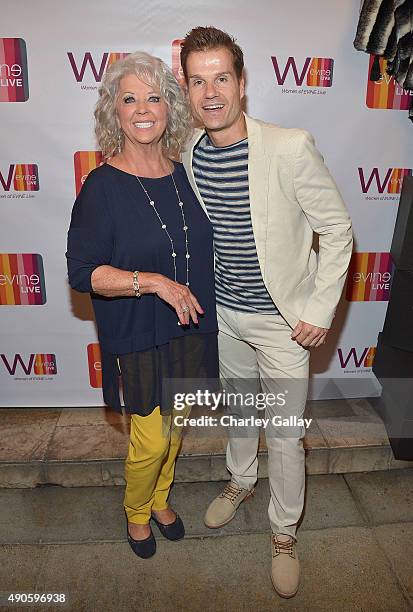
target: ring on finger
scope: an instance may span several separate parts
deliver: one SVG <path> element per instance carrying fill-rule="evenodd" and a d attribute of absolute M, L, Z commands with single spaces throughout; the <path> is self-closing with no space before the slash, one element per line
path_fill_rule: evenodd
<path fill-rule="evenodd" d="M 184 306 L 182 309 L 182 313 L 185 313 L 189 311 L 189 307 L 188 306 Z"/>

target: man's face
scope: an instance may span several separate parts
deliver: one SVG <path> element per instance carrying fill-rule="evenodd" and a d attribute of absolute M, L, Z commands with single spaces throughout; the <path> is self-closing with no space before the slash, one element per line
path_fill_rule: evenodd
<path fill-rule="evenodd" d="M 230 133 L 232 127 L 237 125 L 242 114 L 241 101 L 244 95 L 244 77 L 238 80 L 233 63 L 233 56 L 227 48 L 219 48 L 203 51 L 191 52 L 187 59 L 187 70 L 188 80 L 187 85 L 193 116 L 210 132 L 226 131 Z"/>

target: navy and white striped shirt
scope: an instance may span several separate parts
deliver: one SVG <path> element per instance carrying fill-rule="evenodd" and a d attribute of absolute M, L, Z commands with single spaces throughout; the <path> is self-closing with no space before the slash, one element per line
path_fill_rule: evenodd
<path fill-rule="evenodd" d="M 215 147 L 206 134 L 196 146 L 193 156 L 193 169 L 195 180 L 208 212 L 214 231 L 216 296 L 218 304 L 236 311 L 275 314 L 279 313 L 263 282 L 258 260 L 250 213 L 248 174 L 248 138 L 226 147 Z"/>

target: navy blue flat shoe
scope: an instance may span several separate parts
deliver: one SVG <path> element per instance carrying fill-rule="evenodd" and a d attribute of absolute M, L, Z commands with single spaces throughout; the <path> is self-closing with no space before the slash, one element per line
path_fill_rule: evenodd
<path fill-rule="evenodd" d="M 136 540 L 131 537 L 129 533 L 128 524 L 128 520 L 126 517 L 127 538 L 131 548 L 136 555 L 143 559 L 149 558 L 155 554 L 156 550 L 156 541 L 152 532 L 152 529 L 150 535 L 146 539 L 142 540 Z"/>
<path fill-rule="evenodd" d="M 157 520 L 153 514 L 151 517 L 158 527 L 162 535 L 166 538 L 170 540 L 174 541 L 182 539 L 185 535 L 185 530 L 184 525 L 180 517 L 176 513 L 176 518 L 174 522 L 166 525 Z"/>

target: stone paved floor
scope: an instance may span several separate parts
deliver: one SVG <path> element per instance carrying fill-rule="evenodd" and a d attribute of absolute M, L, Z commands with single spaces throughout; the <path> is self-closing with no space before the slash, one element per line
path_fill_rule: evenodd
<path fill-rule="evenodd" d="M 166 542 L 154 527 L 159 549 L 152 559 L 140 560 L 131 551 L 126 541 L 122 506 L 123 486 L 68 488 L 51 486 L 28 489 L 0 489 L 0 589 L 3 605 L 0 610 L 63 610 L 77 612 L 137 612 L 142 610 L 153 612 L 221 612 L 289 610 L 299 612 L 342 612 L 363 611 L 404 612 L 413 610 L 413 469 L 366 473 L 330 474 L 308 477 L 305 510 L 299 533 L 298 548 L 302 566 L 302 583 L 297 597 L 284 601 L 274 593 L 270 580 L 270 538 L 266 512 L 269 496 L 267 480 L 260 480 L 254 498 L 241 506 L 234 521 L 221 530 L 209 530 L 202 524 L 202 514 L 209 500 L 215 496 L 222 486 L 220 482 L 176 484 L 172 493 L 172 503 L 184 519 L 188 536 L 181 542 Z M 18 606 L 4 605 L 5 595 L 10 592 L 51 592 L 66 593 L 69 601 L 66 605 Z"/>
<path fill-rule="evenodd" d="M 46 483 L 67 486 L 90 486 L 123 484 L 124 460 L 127 453 L 129 436 L 129 418 L 104 408 L 40 409 L 8 409 L 0 409 L 2 429 L 0 444 L 0 487 L 31 487 Z M 394 459 L 383 422 L 366 399 L 308 401 L 304 417 L 313 419 L 304 439 L 307 456 L 306 467 L 309 474 L 341 473 L 411 467 L 413 463 Z M 207 428 L 193 426 L 185 428 L 182 447 L 177 466 L 176 478 L 177 482 L 226 479 L 225 456 L 227 432 L 225 427 Z M 266 448 L 263 430 L 259 449 L 263 453 L 260 476 L 266 476 Z M 194 407 L 191 417 L 201 416 L 206 411 Z"/>

